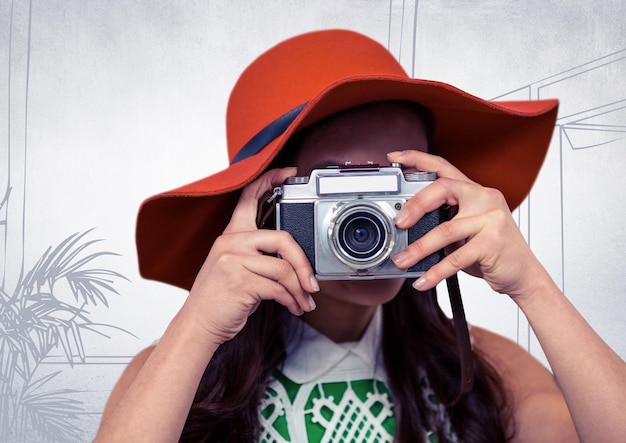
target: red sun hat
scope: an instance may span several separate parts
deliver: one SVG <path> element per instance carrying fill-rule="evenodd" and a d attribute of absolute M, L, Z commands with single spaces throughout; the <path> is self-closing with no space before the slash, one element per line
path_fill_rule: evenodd
<path fill-rule="evenodd" d="M 438 152 L 474 181 L 503 192 L 511 209 L 517 207 L 527 195 L 536 178 L 547 151 L 556 120 L 558 100 L 491 102 L 480 99 L 445 83 L 410 78 L 395 58 L 379 43 L 361 34 L 344 30 L 325 30 L 300 35 L 279 43 L 258 57 L 241 75 L 232 91 L 227 108 L 227 139 L 230 167 L 193 183 L 147 198 L 139 208 L 136 235 L 140 273 L 143 277 L 190 289 L 214 241 L 227 225 L 241 189 L 254 180 L 264 171 L 294 133 L 330 115 L 362 104 L 390 100 L 404 100 L 418 103 L 432 111 L 435 124 L 433 140 Z"/>

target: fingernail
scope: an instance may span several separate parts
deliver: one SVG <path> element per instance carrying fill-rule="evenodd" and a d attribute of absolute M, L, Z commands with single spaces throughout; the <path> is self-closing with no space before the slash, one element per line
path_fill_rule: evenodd
<path fill-rule="evenodd" d="M 397 264 L 400 264 L 406 260 L 408 255 L 406 252 L 401 252 L 392 257 L 392 261 Z"/>
<path fill-rule="evenodd" d="M 401 211 L 396 215 L 395 220 L 396 225 L 399 225 L 406 221 L 408 219 L 408 215 L 407 212 L 403 211 Z"/>
<path fill-rule="evenodd" d="M 312 296 L 309 296 L 309 306 L 310 310 L 308 311 L 312 311 L 316 308 L 316 304 Z"/>
<path fill-rule="evenodd" d="M 419 290 L 426 282 L 426 278 L 422 277 L 421 278 L 415 281 L 412 286 L 417 290 Z"/>
<path fill-rule="evenodd" d="M 310 278 L 310 283 L 313 290 L 313 292 L 318 292 L 320 289 L 319 284 L 316 278 L 312 275 Z"/>
<path fill-rule="evenodd" d="M 402 151 L 391 151 L 393 152 L 388 152 L 387 155 L 390 156 L 398 156 L 402 154 Z"/>

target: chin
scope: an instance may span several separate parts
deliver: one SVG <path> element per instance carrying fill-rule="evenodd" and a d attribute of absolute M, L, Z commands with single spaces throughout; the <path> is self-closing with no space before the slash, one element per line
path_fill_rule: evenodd
<path fill-rule="evenodd" d="M 320 281 L 321 291 L 336 298 L 341 299 L 357 304 L 366 305 L 377 305 L 385 303 L 393 299 L 399 292 L 405 280 L 403 277 L 398 279 L 351 280 Z"/>

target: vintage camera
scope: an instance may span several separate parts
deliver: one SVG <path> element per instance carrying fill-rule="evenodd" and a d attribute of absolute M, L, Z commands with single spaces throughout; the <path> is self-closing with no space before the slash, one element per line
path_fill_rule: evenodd
<path fill-rule="evenodd" d="M 399 278 L 397 277 L 418 277 L 443 258 L 441 251 L 425 258 L 407 270 L 398 269 L 391 261 L 391 257 L 422 236 L 444 220 L 444 210 L 440 209 L 427 214 L 408 230 L 395 227 L 394 218 L 409 198 L 436 179 L 436 173 L 421 172 L 403 173 L 399 164 L 383 167 L 374 164 L 360 165 L 346 165 L 313 170 L 309 177 L 291 177 L 280 187 L 275 188 L 274 193 L 278 198 L 276 205 L 276 228 L 289 232 L 303 249 L 311 263 L 317 278 L 323 280 Z"/>

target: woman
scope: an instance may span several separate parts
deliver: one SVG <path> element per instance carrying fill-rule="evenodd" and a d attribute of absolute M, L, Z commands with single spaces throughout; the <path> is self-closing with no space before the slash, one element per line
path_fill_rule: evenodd
<path fill-rule="evenodd" d="M 189 296 L 157 345 L 142 352 L 131 362 L 110 397 L 96 441 L 117 441 L 194 441 L 368 441 L 421 441 L 435 437 L 442 441 L 612 441 L 622 437 L 624 425 L 602 411 L 617 411 L 626 386 L 624 362 L 607 347 L 567 301 L 527 246 L 509 213 L 528 193 L 546 151 L 556 113 L 556 102 L 488 103 L 443 84 L 408 79 L 386 50 L 363 36 L 345 31 L 324 31 L 295 37 L 267 51 L 243 73 L 231 96 L 227 121 L 231 166 L 225 171 L 144 202 L 138 221 L 138 246 L 143 275 L 190 289 Z M 413 226 L 424 214 L 445 204 L 459 208 L 453 219 L 438 226 L 391 259 L 397 267 L 404 270 L 433 252 L 446 248 L 446 256 L 415 281 L 400 279 L 318 281 L 306 254 L 287 232 L 256 228 L 260 197 L 293 175 L 308 175 L 313 168 L 346 163 L 398 163 L 407 168 L 436 172 L 438 179 L 407 201 L 394 220 L 399 229 Z M 476 377 L 474 389 L 454 403 L 459 387 L 459 363 L 453 329 L 437 305 L 432 289 L 460 269 L 485 279 L 495 291 L 509 295 L 529 318 L 559 383 L 520 347 L 488 331 L 472 327 Z M 336 394 L 325 392 L 340 385 Z"/>

